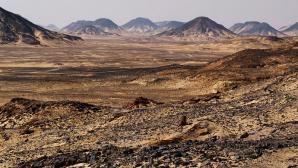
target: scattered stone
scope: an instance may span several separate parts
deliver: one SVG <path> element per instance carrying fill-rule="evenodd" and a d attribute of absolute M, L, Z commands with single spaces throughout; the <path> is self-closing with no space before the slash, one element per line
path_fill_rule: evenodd
<path fill-rule="evenodd" d="M 244 133 L 239 137 L 242 139 L 246 138 L 250 135 L 246 132 Z"/>
<path fill-rule="evenodd" d="M 34 133 L 34 130 L 27 127 L 27 128 L 24 129 L 20 131 L 21 136 L 22 135 L 26 135 Z"/>
<path fill-rule="evenodd" d="M 135 108 L 139 108 L 153 106 L 164 104 L 144 97 L 139 97 L 137 98 L 136 98 L 134 102 L 123 107 L 126 108 L 132 109 Z"/>
<path fill-rule="evenodd" d="M 182 157 L 184 155 L 182 153 L 178 151 L 178 153 L 177 151 L 174 155 L 174 157 Z"/>
<path fill-rule="evenodd" d="M 123 154 L 125 155 L 129 155 L 133 153 L 135 151 L 132 149 L 128 149 L 124 151 Z"/>
<path fill-rule="evenodd" d="M 236 153 L 232 152 L 233 153 L 229 153 L 230 159 L 232 160 L 236 160 L 240 158 Z"/>
<path fill-rule="evenodd" d="M 188 124 L 187 121 L 187 117 L 186 116 L 182 116 L 180 119 L 179 127 L 180 126 L 184 126 Z"/>
<path fill-rule="evenodd" d="M 217 91 L 216 93 L 212 93 L 210 94 L 198 96 L 189 100 L 183 103 L 194 104 L 201 102 L 208 102 L 212 100 L 216 100 L 220 99 L 220 94 L 222 93 Z"/>
<path fill-rule="evenodd" d="M 3 133 L 1 134 L 0 134 L 4 141 L 7 141 L 11 138 L 10 137 L 7 133 Z"/>

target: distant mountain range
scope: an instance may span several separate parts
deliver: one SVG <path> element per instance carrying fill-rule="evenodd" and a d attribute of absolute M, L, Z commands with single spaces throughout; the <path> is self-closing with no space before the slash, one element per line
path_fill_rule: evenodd
<path fill-rule="evenodd" d="M 285 34 L 277 30 L 271 26 L 267 23 L 263 22 L 264 23 L 253 21 L 249 21 L 251 22 L 239 23 L 238 23 L 231 27 L 230 30 L 239 35 L 246 36 L 276 36 L 281 37 L 286 36 Z"/>
<path fill-rule="evenodd" d="M 103 36 L 121 36 L 119 35 L 128 36 L 134 35 L 143 36 L 150 36 L 155 35 L 155 37 L 172 37 L 189 40 L 213 39 L 238 37 L 238 35 L 243 36 L 276 36 L 280 37 L 287 36 L 298 36 L 298 22 L 290 26 L 285 26 L 278 30 L 274 28 L 267 23 L 255 22 L 238 23 L 228 29 L 212 20 L 207 17 L 198 17 L 186 23 L 175 21 L 170 21 L 154 22 L 149 19 L 140 17 L 132 20 L 122 26 L 119 26 L 110 19 L 102 18 L 92 21 L 82 20 L 74 22 L 61 29 L 52 24 L 44 27 L 36 25 L 20 16 L 5 10 L 0 7 L 0 43 L 12 43 L 43 44 L 49 41 L 54 40 L 67 41 L 80 40 L 80 38 L 72 35 L 76 35 L 84 37 Z"/>
<path fill-rule="evenodd" d="M 184 24 L 183 25 L 169 31 L 165 31 L 157 36 L 166 37 L 174 37 L 179 38 L 196 40 L 197 39 L 211 39 L 226 38 L 230 38 L 238 36 L 223 26 L 210 19 L 207 17 L 198 17 Z"/>
<path fill-rule="evenodd" d="M 63 41 L 67 41 L 80 40 L 81 38 L 73 36 L 63 34 L 51 31 L 46 29 L 31 22 L 24 18 L 19 15 L 10 12 L 0 7 L 0 43 L 15 43 L 38 44 L 46 44 L 46 43 L 54 40 Z"/>
<path fill-rule="evenodd" d="M 146 35 L 152 35 L 173 29 L 181 26 L 185 23 L 177 21 L 167 21 L 159 22 L 155 23 L 148 19 L 139 17 L 130 21 L 122 26 L 119 26 L 112 21 L 104 18 L 93 21 L 89 21 L 83 20 L 74 22 L 63 28 L 61 31 L 65 33 L 73 34 L 82 36 L 83 35 L 91 35 L 91 34 L 99 36 L 120 35 L 128 36 L 131 35 L 137 35 L 141 36 Z M 95 26 L 93 27 L 90 26 Z"/>
<path fill-rule="evenodd" d="M 292 28 L 288 27 L 282 27 L 281 31 L 277 30 L 271 26 L 267 23 L 256 22 L 254 21 L 242 23 L 238 23 L 233 26 L 229 29 L 225 28 L 224 26 L 217 23 L 207 17 L 199 17 L 186 23 L 178 21 L 170 21 L 154 22 L 147 18 L 138 17 L 138 18 L 132 20 L 122 26 L 119 26 L 112 21 L 108 19 L 99 19 L 95 21 L 80 21 L 74 22 L 62 29 L 63 32 L 73 34 L 82 34 L 87 32 L 83 31 L 86 26 L 89 26 L 89 34 L 93 34 L 101 36 L 107 36 L 111 35 L 132 36 L 138 35 L 139 36 L 150 36 L 155 35 L 163 37 L 175 37 L 194 40 L 199 39 L 207 39 L 230 38 L 238 36 L 274 36 L 281 37 L 289 35 L 293 36 L 297 34 L 296 25 L 293 25 Z M 90 24 L 91 25 L 101 29 L 97 30 L 94 28 L 90 29 Z M 95 31 L 92 33 L 90 32 L 91 30 Z"/>

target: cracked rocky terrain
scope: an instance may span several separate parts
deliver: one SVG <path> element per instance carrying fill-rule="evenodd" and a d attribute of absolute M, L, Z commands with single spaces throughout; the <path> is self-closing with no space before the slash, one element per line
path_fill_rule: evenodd
<path fill-rule="evenodd" d="M 222 167 L 282 167 L 291 168 L 298 167 L 298 46 L 296 42 L 265 49 L 248 49 L 210 60 L 208 64 L 192 65 L 174 65 L 170 66 L 162 65 L 156 68 L 145 68 L 138 71 L 126 69 L 120 73 L 111 73 L 105 77 L 101 76 L 102 80 L 113 81 L 113 87 L 128 86 L 138 88 L 131 92 L 145 89 L 148 94 L 135 95 L 135 100 L 123 101 L 115 106 L 106 103 L 70 100 L 44 99 L 36 100 L 32 95 L 27 98 L 14 98 L 0 106 L 0 167 L 205 167 L 209 168 Z M 2 75 L 2 79 L 13 83 L 12 77 Z M 55 80 L 62 80 L 63 74 L 63 69 L 59 72 L 62 77 Z M 29 77 L 23 76 L 24 80 L 29 81 Z M 120 89 L 125 94 L 131 93 Z M 18 76 L 14 79 L 21 80 Z"/>

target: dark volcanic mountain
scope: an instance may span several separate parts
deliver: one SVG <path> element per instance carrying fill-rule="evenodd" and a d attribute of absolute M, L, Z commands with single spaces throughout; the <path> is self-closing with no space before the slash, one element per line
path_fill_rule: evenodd
<path fill-rule="evenodd" d="M 116 33 L 117 34 L 121 33 L 122 29 L 116 24 L 112 21 L 108 19 L 103 18 L 93 21 L 89 21 L 83 20 L 71 23 L 71 24 L 63 28 L 62 31 L 67 33 L 74 34 L 78 34 L 76 33 L 86 28 L 88 28 L 90 30 L 91 26 L 93 31 L 94 30 L 93 34 L 98 34 L 99 36 L 98 32 L 100 31 L 107 32 L 105 33 L 99 33 L 107 35 L 110 34 L 112 35 Z M 99 29 L 97 30 L 95 30 L 94 27 L 97 28 Z M 90 31 L 87 32 L 89 32 L 88 35 L 90 35 Z"/>
<path fill-rule="evenodd" d="M 136 33 L 149 33 L 154 31 L 159 28 L 158 27 L 158 26 L 150 20 L 146 18 L 139 18 L 141 17 L 134 19 L 122 26 L 126 31 Z"/>
<path fill-rule="evenodd" d="M 287 36 L 281 32 L 280 32 L 271 26 L 267 23 L 263 22 L 263 23 L 253 21 L 253 22 L 238 23 L 231 27 L 230 30 L 237 34 L 245 36 L 254 36 L 258 35 L 263 36 Z"/>
<path fill-rule="evenodd" d="M 81 38 L 72 36 L 66 35 L 51 31 L 34 24 L 31 22 L 20 16 L 5 10 L 2 8 L 0 8 L 0 43 L 16 43 L 37 44 L 45 44 L 50 41 L 52 40 L 65 41 L 79 40 Z"/>
<path fill-rule="evenodd" d="M 122 29 L 119 26 L 112 21 L 108 19 L 104 18 L 99 18 L 101 19 L 98 19 L 95 21 L 93 23 L 94 26 L 100 28 L 105 31 L 108 32 L 119 31 Z"/>
<path fill-rule="evenodd" d="M 295 23 L 295 24 L 289 27 L 282 32 L 284 33 L 291 36 L 298 36 L 298 22 Z"/>
<path fill-rule="evenodd" d="M 163 22 L 156 22 L 155 24 L 159 26 L 159 28 L 160 32 L 167 31 L 178 28 L 179 27 L 185 24 L 183 23 L 185 22 L 173 21 L 165 21 Z"/>
<path fill-rule="evenodd" d="M 159 36 L 166 36 L 179 37 L 189 39 L 208 39 L 225 38 L 229 38 L 237 36 L 232 32 L 223 26 L 206 17 L 198 17 L 175 29 L 161 33 Z"/>

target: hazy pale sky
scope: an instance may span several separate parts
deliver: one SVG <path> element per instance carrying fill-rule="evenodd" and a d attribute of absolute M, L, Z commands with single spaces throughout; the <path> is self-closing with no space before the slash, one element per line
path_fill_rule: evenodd
<path fill-rule="evenodd" d="M 274 27 L 278 28 L 285 25 L 289 25 L 298 22 L 298 0 L 0 0 L 0 6 L 12 12 L 19 14 L 37 24 L 45 25 L 54 24 L 60 27 L 63 27 L 72 22 L 78 20 L 94 20 L 98 18 L 109 18 L 118 24 L 121 25 L 130 20 L 137 17 L 147 17 L 154 21 L 172 20 L 187 21 L 199 16 L 207 16 L 219 23 L 229 27 L 235 23 L 247 21 L 262 21 L 270 23 Z"/>

